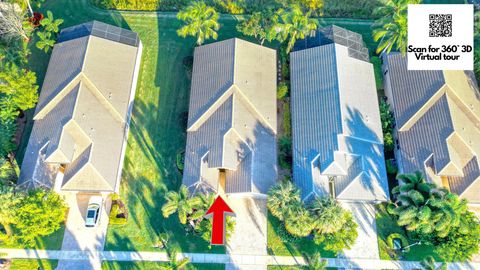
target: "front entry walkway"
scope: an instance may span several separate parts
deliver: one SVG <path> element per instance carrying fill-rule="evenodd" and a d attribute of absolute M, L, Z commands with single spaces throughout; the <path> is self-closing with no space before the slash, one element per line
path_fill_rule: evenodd
<path fill-rule="evenodd" d="M 267 215 L 266 198 L 260 198 L 244 197 L 240 198 L 229 195 L 227 202 L 236 215 L 235 220 L 236 221 L 235 232 L 227 243 L 227 254 L 236 255 L 267 255 Z M 238 260 L 228 264 L 226 264 L 226 270 L 233 269 L 239 269 L 266 270 L 267 266 L 264 262 L 246 261 Z"/>
<path fill-rule="evenodd" d="M 88 202 L 92 194 L 70 194 L 66 196 L 66 200 L 69 206 L 69 211 L 66 223 L 65 232 L 62 245 L 62 251 L 85 251 L 93 254 L 97 251 L 102 251 L 104 247 L 108 223 L 108 212 L 111 202 L 104 199 L 99 226 L 95 228 L 89 228 L 85 227 L 85 216 L 88 205 Z M 101 270 L 101 261 L 93 256 L 88 260 L 59 260 L 57 270 Z"/>
<path fill-rule="evenodd" d="M 358 233 L 358 237 L 353 247 L 349 250 L 344 250 L 342 254 L 338 258 L 372 259 L 379 259 L 379 252 L 375 217 L 376 211 L 373 204 L 367 203 L 359 203 L 341 202 L 342 206 L 352 212 L 355 221 L 358 225 L 357 231 Z"/>

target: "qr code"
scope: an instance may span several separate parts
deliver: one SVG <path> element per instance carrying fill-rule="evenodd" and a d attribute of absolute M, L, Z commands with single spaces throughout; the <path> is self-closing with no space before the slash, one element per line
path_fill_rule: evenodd
<path fill-rule="evenodd" d="M 452 35 L 452 14 L 430 14 L 429 17 L 429 36 L 432 37 L 451 37 Z"/>

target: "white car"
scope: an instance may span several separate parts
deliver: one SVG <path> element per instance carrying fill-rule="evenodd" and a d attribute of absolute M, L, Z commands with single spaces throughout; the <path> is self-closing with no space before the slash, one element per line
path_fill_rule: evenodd
<path fill-rule="evenodd" d="M 101 210 L 102 208 L 103 202 L 103 198 L 100 196 L 92 196 L 89 200 L 88 206 L 86 214 L 85 226 L 88 227 L 97 227 L 100 221 Z"/>

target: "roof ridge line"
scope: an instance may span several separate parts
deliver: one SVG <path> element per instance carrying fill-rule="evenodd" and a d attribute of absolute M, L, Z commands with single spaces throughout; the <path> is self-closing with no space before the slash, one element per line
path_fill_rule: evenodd
<path fill-rule="evenodd" d="M 228 98 L 232 93 L 232 89 L 234 84 L 232 83 L 228 89 L 221 95 L 217 98 L 215 102 L 205 110 L 203 114 L 202 114 L 188 127 L 187 128 L 187 132 L 191 131 L 195 131 L 207 120 L 206 115 L 212 112 L 212 113 L 222 105 L 223 105 Z"/>
<path fill-rule="evenodd" d="M 83 71 L 79 71 L 70 82 L 68 82 L 66 86 L 61 89 L 56 95 L 37 112 L 35 114 L 32 120 L 36 120 L 41 119 L 47 115 L 50 111 L 54 109 L 55 105 L 56 105 L 64 98 L 79 84 L 81 80 L 80 79 L 82 72 Z"/>
<path fill-rule="evenodd" d="M 90 91 L 106 109 L 110 112 L 114 119 L 115 119 L 124 125 L 125 121 L 125 120 L 120 114 L 113 106 L 105 97 L 92 81 L 88 78 L 85 73 L 81 72 L 81 80 L 85 82 L 87 87 Z"/>
<path fill-rule="evenodd" d="M 398 129 L 399 132 L 403 132 L 407 131 L 417 123 L 420 118 L 424 115 L 438 102 L 441 98 L 443 96 L 447 93 L 448 86 L 445 82 L 436 92 L 436 93 L 429 98 L 420 108 L 417 112 L 416 112 L 400 127 Z"/>
<path fill-rule="evenodd" d="M 447 96 L 448 97 L 458 106 L 467 117 L 467 118 L 471 118 L 468 116 L 472 116 L 477 122 L 473 127 L 480 131 L 480 121 L 480 117 L 479 117 L 474 113 L 472 111 L 469 107 L 450 87 L 447 83 L 448 88 L 446 92 Z M 467 111 L 466 112 L 462 109 L 465 109 L 465 107 Z M 448 104 L 448 100 L 447 98 L 447 102 Z"/>
<path fill-rule="evenodd" d="M 252 109 L 255 114 L 259 117 L 260 122 L 270 129 L 275 135 L 277 134 L 276 129 L 270 125 L 270 124 L 265 118 L 255 107 L 248 98 L 238 86 L 234 83 L 233 84 L 237 90 L 232 93 L 232 95 L 236 93 L 239 93 L 241 97 L 241 99 L 245 101 L 244 104 L 247 105 L 247 109 Z"/>

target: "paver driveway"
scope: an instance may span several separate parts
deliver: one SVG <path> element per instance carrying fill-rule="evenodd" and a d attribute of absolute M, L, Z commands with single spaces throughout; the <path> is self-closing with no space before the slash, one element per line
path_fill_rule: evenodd
<path fill-rule="evenodd" d="M 266 199 L 262 198 L 242 197 L 244 198 L 233 197 L 231 196 L 227 198 L 227 202 L 234 212 L 236 216 L 235 219 L 236 221 L 235 232 L 227 243 L 227 254 L 256 255 L 267 255 L 267 214 Z M 235 269 L 250 269 L 254 270 L 267 269 L 267 265 L 265 264 L 252 265 L 250 260 L 248 264 L 242 261 L 238 261 L 231 264 L 226 264 L 226 270 Z"/>
<path fill-rule="evenodd" d="M 359 203 L 341 202 L 342 206 L 352 212 L 355 221 L 358 225 L 357 231 L 358 233 L 358 237 L 353 247 L 349 250 L 344 250 L 340 257 L 362 259 L 379 259 L 379 250 L 378 245 L 376 224 L 375 215 L 376 212 L 373 204 L 365 203 Z"/>
<path fill-rule="evenodd" d="M 86 211 L 90 197 L 96 194 L 80 194 L 76 195 L 70 195 L 65 198 L 69 206 L 69 211 L 66 223 L 65 232 L 62 245 L 62 251 L 93 251 L 100 251 L 104 249 L 105 240 L 108 224 L 108 212 L 111 202 L 104 199 L 104 203 L 102 209 L 99 226 L 95 228 L 89 228 L 85 227 L 85 217 Z M 89 261 L 67 260 L 59 260 L 57 270 L 80 270 L 101 269 L 101 263 L 98 258 L 92 257 Z"/>

